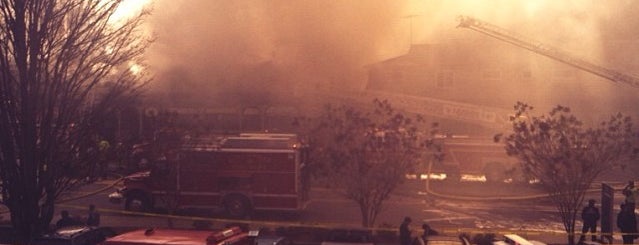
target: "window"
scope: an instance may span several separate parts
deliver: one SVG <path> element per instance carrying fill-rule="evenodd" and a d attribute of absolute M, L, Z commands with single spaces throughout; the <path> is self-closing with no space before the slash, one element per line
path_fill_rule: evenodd
<path fill-rule="evenodd" d="M 439 71 L 437 75 L 437 87 L 442 88 L 450 88 L 454 86 L 454 73 L 451 71 Z"/>

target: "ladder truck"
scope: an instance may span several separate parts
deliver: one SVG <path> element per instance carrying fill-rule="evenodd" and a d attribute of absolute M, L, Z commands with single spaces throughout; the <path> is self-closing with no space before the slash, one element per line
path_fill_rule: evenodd
<path fill-rule="evenodd" d="M 467 28 L 506 42 L 561 62 L 614 82 L 625 84 L 639 90 L 639 79 L 635 77 L 610 69 L 592 63 L 574 56 L 568 54 L 558 49 L 528 38 L 516 33 L 506 30 L 502 28 L 469 16 L 458 16 L 459 25 L 456 27 Z"/>

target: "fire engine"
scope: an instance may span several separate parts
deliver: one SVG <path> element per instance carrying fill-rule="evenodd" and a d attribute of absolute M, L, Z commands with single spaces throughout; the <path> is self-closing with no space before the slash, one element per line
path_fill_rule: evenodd
<path fill-rule="evenodd" d="M 233 136 L 214 136 L 190 138 L 184 139 L 176 157 L 159 160 L 153 163 L 150 170 L 136 173 L 124 178 L 124 187 L 109 196 L 112 202 L 124 201 L 125 210 L 143 212 L 152 210 L 155 206 L 163 206 L 171 209 L 184 208 L 224 208 L 229 216 L 239 218 L 248 216 L 254 210 L 271 210 L 298 211 L 302 210 L 307 199 L 307 177 L 305 165 L 309 148 L 296 134 L 244 133 Z"/>
<path fill-rule="evenodd" d="M 458 16 L 459 23 L 458 27 L 465 28 L 475 31 L 493 38 L 519 47 L 590 73 L 613 82 L 629 86 L 635 89 L 639 88 L 639 78 L 591 62 L 549 45 L 492 24 L 470 16 Z M 450 157 L 444 161 L 460 166 L 459 168 L 468 171 L 472 171 L 489 176 L 484 176 L 487 180 L 505 177 L 500 173 L 509 172 L 504 176 L 511 177 L 519 175 L 515 177 L 523 178 L 520 173 L 514 174 L 513 168 L 514 162 L 512 157 L 508 157 L 503 149 L 503 145 L 492 142 L 488 139 L 450 139 L 445 141 L 444 154 Z M 537 180 L 530 180 L 531 183 Z"/>

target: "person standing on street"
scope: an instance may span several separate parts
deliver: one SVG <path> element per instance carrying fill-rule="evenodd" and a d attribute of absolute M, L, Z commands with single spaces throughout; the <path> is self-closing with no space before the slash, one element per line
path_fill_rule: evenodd
<path fill-rule="evenodd" d="M 90 206 L 89 204 L 89 210 L 87 218 L 86 223 L 88 226 L 99 226 L 100 222 L 100 213 L 95 210 L 95 205 L 91 204 Z"/>
<path fill-rule="evenodd" d="M 61 217 L 56 223 L 56 229 L 57 229 L 69 226 L 75 225 L 75 221 L 71 218 L 69 212 L 66 210 L 62 210 L 60 214 L 61 216 Z"/>
<path fill-rule="evenodd" d="M 624 188 L 622 192 L 622 193 L 626 198 L 625 197 L 625 202 L 626 206 L 632 210 L 633 213 L 636 207 L 636 199 L 638 194 L 639 196 L 639 189 L 634 185 L 634 181 L 630 180 L 628 183 Z"/>
<path fill-rule="evenodd" d="M 409 217 L 405 217 L 401 225 L 400 226 L 399 231 L 400 245 L 411 245 L 412 240 L 411 237 L 411 231 L 409 227 L 409 226 L 412 221 L 413 220 Z"/>
<path fill-rule="evenodd" d="M 637 226 L 636 219 L 635 215 L 633 211 L 631 211 L 631 207 L 626 204 L 621 204 L 621 210 L 617 216 L 617 225 L 620 230 L 622 234 L 623 244 L 632 244 L 636 236 L 637 230 Z"/>
<path fill-rule="evenodd" d="M 439 232 L 438 232 L 430 227 L 427 223 L 423 223 L 422 225 L 423 233 L 421 237 L 420 238 L 420 243 L 418 244 L 427 244 L 428 238 L 430 236 L 439 235 Z"/>
<path fill-rule="evenodd" d="M 583 223 L 582 230 L 582 234 L 579 240 L 579 243 L 583 243 L 585 239 L 586 234 L 589 230 L 592 235 L 591 240 L 596 242 L 597 238 L 596 233 L 597 227 L 597 223 L 600 218 L 600 214 L 599 210 L 595 205 L 595 199 L 590 199 L 587 206 L 583 208 L 581 216 Z"/>

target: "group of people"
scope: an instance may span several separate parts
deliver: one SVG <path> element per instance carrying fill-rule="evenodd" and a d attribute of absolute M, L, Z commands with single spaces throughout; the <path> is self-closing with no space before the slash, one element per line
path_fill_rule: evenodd
<path fill-rule="evenodd" d="M 421 236 L 412 237 L 412 232 L 410 228 L 410 224 L 413 220 L 409 217 L 405 217 L 401 225 L 400 226 L 399 231 L 400 245 L 425 245 L 428 240 L 428 236 L 434 235 L 438 235 L 438 232 L 430 228 L 429 224 L 423 223 L 422 226 L 423 232 Z"/>
<path fill-rule="evenodd" d="M 79 221 L 72 218 L 67 210 L 62 210 L 60 214 L 61 218 L 56 222 L 56 229 L 62 228 L 64 227 L 78 225 L 82 225 L 82 222 L 79 222 Z M 95 205 L 91 204 L 89 207 L 86 220 L 85 220 L 84 224 L 88 226 L 99 226 L 100 222 L 100 213 L 95 209 Z"/>
<path fill-rule="evenodd" d="M 622 191 L 625 198 L 624 202 L 620 206 L 620 210 L 617 215 L 616 224 L 621 232 L 622 238 L 624 244 L 633 244 L 634 240 L 639 238 L 639 232 L 637 228 L 637 221 L 635 213 L 636 204 L 636 200 L 639 195 L 639 189 L 634 185 L 634 181 L 629 181 Z M 581 216 L 583 223 L 581 236 L 578 243 L 583 245 L 587 233 L 590 232 L 592 241 L 598 241 L 596 233 L 597 228 L 597 224 L 600 218 L 600 213 L 599 208 L 595 206 L 596 202 L 594 199 L 590 199 L 587 206 L 582 209 Z M 424 245 L 428 240 L 428 236 L 433 235 L 437 235 L 438 232 L 430 228 L 425 222 L 422 226 L 424 233 L 420 236 L 413 237 L 411 233 L 410 226 L 412 219 L 409 217 L 405 217 L 399 228 L 399 233 L 400 245 Z"/>
<path fill-rule="evenodd" d="M 633 244 L 634 240 L 639 237 L 638 234 L 636 217 L 635 213 L 636 199 L 639 194 L 639 189 L 634 185 L 634 181 L 629 181 L 622 191 L 622 193 L 625 197 L 624 202 L 620 204 L 620 210 L 617 215 L 616 224 L 621 232 L 622 238 L 624 244 Z M 600 214 L 599 210 L 595 205 L 596 201 L 594 199 L 590 199 L 587 206 L 582 209 L 581 216 L 583 223 L 582 230 L 582 234 L 579 240 L 579 244 L 583 244 L 585 240 L 587 232 L 590 232 L 592 241 L 597 241 L 596 231 L 598 222 L 600 218 Z"/>

